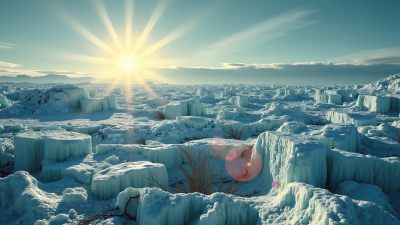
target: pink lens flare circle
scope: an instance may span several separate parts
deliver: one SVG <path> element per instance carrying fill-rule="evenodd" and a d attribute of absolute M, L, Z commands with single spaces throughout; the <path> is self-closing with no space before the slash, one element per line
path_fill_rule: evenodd
<path fill-rule="evenodd" d="M 225 166 L 226 170 L 231 177 L 238 181 L 248 181 L 253 179 L 258 176 L 260 172 L 262 167 L 262 163 L 261 158 L 258 153 L 254 152 L 252 155 L 252 149 L 250 148 L 246 149 L 243 151 L 233 148 L 228 153 L 225 157 Z"/>
<path fill-rule="evenodd" d="M 281 185 L 280 184 L 278 181 L 273 181 L 272 184 L 272 188 L 277 189 L 279 189 Z"/>

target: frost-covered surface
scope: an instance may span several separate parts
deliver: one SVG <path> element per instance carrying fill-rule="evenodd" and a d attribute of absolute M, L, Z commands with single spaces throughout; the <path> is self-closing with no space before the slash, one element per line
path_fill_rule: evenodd
<path fill-rule="evenodd" d="M 74 224 L 86 217 L 117 207 L 113 212 L 119 215 L 103 219 L 102 224 L 358 224 L 399 224 L 400 206 L 400 107 L 399 74 L 367 85 L 317 87 L 309 86 L 213 85 L 173 85 L 149 83 L 147 89 L 139 85 L 132 87 L 133 93 L 121 86 L 110 89 L 109 85 L 95 84 L 62 85 L 46 84 L 0 84 L 0 177 L 0 216 L 0 224 Z M 211 195 L 196 193 L 180 194 L 188 184 L 183 172 L 190 171 L 190 162 L 203 162 L 204 158 L 208 160 L 207 168 L 215 178 L 210 188 Z M 237 184 L 232 194 L 214 193 Z"/>

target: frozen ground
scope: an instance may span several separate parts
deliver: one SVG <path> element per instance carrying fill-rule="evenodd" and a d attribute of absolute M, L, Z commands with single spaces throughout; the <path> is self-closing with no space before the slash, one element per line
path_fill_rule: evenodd
<path fill-rule="evenodd" d="M 0 83 L 0 176 L 0 224 L 163 224 L 167 225 L 192 224 L 353 224 L 367 225 L 400 224 L 400 75 L 394 75 L 367 85 L 341 86 L 305 86 L 213 85 L 185 86 L 147 83 L 143 86 L 134 86 L 131 93 L 120 87 L 111 88 L 104 85 L 84 84 L 78 85 L 26 84 Z"/>

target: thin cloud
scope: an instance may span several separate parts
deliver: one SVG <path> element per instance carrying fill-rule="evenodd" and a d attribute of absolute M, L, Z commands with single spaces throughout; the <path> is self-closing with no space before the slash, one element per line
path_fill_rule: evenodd
<path fill-rule="evenodd" d="M 36 76 L 40 76 L 50 74 L 59 74 L 66 75 L 74 77 L 88 76 L 92 76 L 95 74 L 89 73 L 79 72 L 60 70 L 44 70 L 26 69 L 22 69 L 21 66 L 23 65 L 8 62 L 4 61 L 0 61 L 0 76 L 12 76 L 24 74 L 25 75 Z"/>
<path fill-rule="evenodd" d="M 15 47 L 15 44 L 6 42 L 0 42 L 0 49 L 11 49 Z"/>
<path fill-rule="evenodd" d="M 314 12 L 310 10 L 295 10 L 284 13 L 251 26 L 246 29 L 231 35 L 223 40 L 213 44 L 206 48 L 200 55 L 217 55 L 223 53 L 232 53 L 242 51 L 249 48 L 286 35 L 295 30 L 310 26 L 317 22 L 309 18 Z"/>
<path fill-rule="evenodd" d="M 375 64 L 393 64 L 400 65 L 400 48 L 384 48 L 380 49 L 377 49 L 361 51 L 351 54 L 339 57 L 334 58 L 331 60 L 332 62 L 350 64 L 372 65 Z"/>

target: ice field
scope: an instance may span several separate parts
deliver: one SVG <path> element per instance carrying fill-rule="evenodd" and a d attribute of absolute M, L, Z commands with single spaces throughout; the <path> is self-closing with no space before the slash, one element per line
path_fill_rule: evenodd
<path fill-rule="evenodd" d="M 131 93 L 123 87 L 110 88 L 106 85 L 85 83 L 73 85 L 14 83 L 0 83 L 0 224 L 101 224 L 176 225 L 195 224 L 199 225 L 324 224 L 379 225 L 400 224 L 400 73 L 369 84 L 340 86 L 216 85 L 176 85 L 147 82 L 143 85 L 134 85 Z"/>

